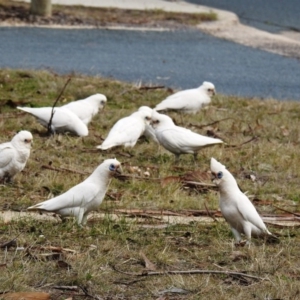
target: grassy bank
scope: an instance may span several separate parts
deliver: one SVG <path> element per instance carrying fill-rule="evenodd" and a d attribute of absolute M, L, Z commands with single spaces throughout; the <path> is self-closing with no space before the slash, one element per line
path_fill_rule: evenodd
<path fill-rule="evenodd" d="M 133 149 L 116 148 L 101 152 L 96 149 L 115 122 L 143 105 L 154 106 L 173 91 L 166 88 L 157 89 L 110 80 L 73 74 L 60 103 L 66 103 L 98 92 L 107 95 L 108 101 L 105 110 L 95 117 L 89 127 L 89 136 L 84 138 L 62 135 L 49 137 L 33 117 L 19 111 L 15 107 L 19 105 L 51 106 L 67 80 L 67 76 L 44 72 L 0 70 L 0 123 L 1 129 L 0 142 L 8 141 L 20 129 L 30 130 L 35 138 L 30 158 L 24 171 L 16 177 L 12 185 L 0 185 L 0 207 L 2 211 L 23 211 L 29 206 L 61 193 L 83 180 L 89 174 L 106 158 L 116 157 L 123 165 L 123 173 L 129 176 L 122 180 L 114 179 L 100 210 L 105 216 L 88 221 L 87 228 L 81 229 L 71 220 L 64 222 L 43 221 L 30 218 L 5 223 L 0 219 L 0 246 L 16 237 L 16 241 L 7 251 L 5 247 L 0 249 L 0 292 L 13 291 L 48 291 L 54 299 L 142 299 L 297 299 L 299 292 L 299 229 L 293 227 L 268 225 L 269 231 L 280 234 L 280 242 L 276 244 L 266 244 L 261 240 L 255 240 L 250 248 L 234 248 L 229 227 L 219 219 L 210 223 L 196 222 L 169 225 L 152 216 L 149 211 L 170 211 L 186 215 L 192 211 L 218 210 L 218 195 L 213 188 L 204 191 L 194 187 L 182 186 L 177 177 L 184 176 L 190 180 L 209 183 L 209 161 L 212 156 L 227 166 L 234 175 L 242 189 L 247 192 L 261 214 L 283 214 L 274 205 L 290 211 L 299 211 L 300 190 L 299 185 L 300 170 L 299 157 L 299 120 L 300 112 L 299 103 L 268 100 L 249 99 L 220 95 L 215 96 L 210 106 L 196 115 L 183 115 L 183 120 L 177 113 L 170 113 L 177 123 L 203 134 L 211 134 L 224 140 L 227 145 L 208 148 L 200 152 L 196 164 L 191 155 L 183 155 L 179 164 L 174 165 L 174 156 L 159 147 L 153 142 L 141 139 Z M 122 272 L 139 273 L 149 271 L 185 271 L 197 269 L 206 270 L 243 272 L 263 279 L 251 279 L 239 275 L 231 276 L 223 274 L 189 274 L 136 276 L 120 273 L 113 266 Z M 137 209 L 139 213 L 121 216 L 116 220 L 112 219 L 111 214 L 122 209 Z M 73 290 L 53 288 L 57 286 L 76 286 Z M 151 174 L 148 178 L 145 174 L 146 170 Z"/>

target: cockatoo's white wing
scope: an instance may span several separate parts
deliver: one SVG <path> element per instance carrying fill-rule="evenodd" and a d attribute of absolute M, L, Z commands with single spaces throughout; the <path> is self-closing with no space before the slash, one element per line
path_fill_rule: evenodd
<path fill-rule="evenodd" d="M 201 99 L 201 91 L 200 93 L 198 89 L 191 89 L 187 90 L 181 91 L 169 96 L 155 107 L 157 111 L 168 109 L 173 109 L 178 110 L 176 109 L 185 110 L 191 110 L 196 109 L 199 107 Z"/>
<path fill-rule="evenodd" d="M 254 206 L 248 198 L 244 193 L 240 192 L 239 198 L 237 202 L 238 211 L 239 211 L 242 216 L 244 220 L 248 221 L 258 228 L 264 232 L 265 230 L 266 232 L 266 227 L 264 223 Z"/>
<path fill-rule="evenodd" d="M 54 114 L 52 120 L 52 128 L 56 131 L 60 132 L 61 131 L 69 131 L 74 133 L 80 136 L 84 136 L 88 135 L 88 130 L 86 126 L 75 114 L 68 110 L 63 108 L 54 108 Z M 27 112 L 37 118 L 40 123 L 45 127 L 47 127 L 50 120 L 52 111 L 52 107 L 31 108 L 29 107 L 16 107 L 19 109 Z"/>
<path fill-rule="evenodd" d="M 17 108 L 26 112 L 27 112 L 35 117 L 40 121 L 43 126 L 47 126 L 51 117 L 52 109 L 51 107 L 32 108 L 28 107 L 17 107 Z M 59 109 L 58 111 L 57 107 L 55 110 L 54 108 L 54 113 L 52 121 L 53 126 L 57 129 L 64 127 L 68 124 L 73 121 L 69 114 L 68 113 L 64 113 Z"/>
<path fill-rule="evenodd" d="M 94 115 L 95 114 L 96 114 L 98 109 L 87 102 L 82 100 L 77 100 L 79 101 L 70 102 L 70 103 L 63 106 L 61 107 L 67 109 L 74 113 L 85 125 L 88 125 Z"/>
<path fill-rule="evenodd" d="M 80 120 L 86 125 L 90 124 L 89 123 L 92 119 L 94 115 L 98 113 L 99 109 L 102 109 L 106 103 L 107 99 L 105 95 L 97 93 L 88 97 L 87 98 L 71 102 L 62 106 L 61 107 L 69 110 L 79 117 Z"/>
<path fill-rule="evenodd" d="M 9 164 L 11 163 L 15 156 L 15 152 L 13 148 L 10 144 L 11 143 L 5 143 L 0 145 L 0 168 L 4 168 L 5 167 Z"/>
<path fill-rule="evenodd" d="M 82 120 L 87 114 L 92 112 L 93 108 L 89 103 L 83 102 L 82 100 L 78 100 L 69 103 L 62 106 L 62 108 L 65 108 L 71 111 L 75 114 Z"/>
<path fill-rule="evenodd" d="M 86 206 L 89 202 L 93 200 L 97 194 L 99 190 L 96 184 L 91 183 L 87 182 L 82 182 L 69 190 L 63 194 L 56 197 L 37 204 L 28 208 L 28 210 L 36 210 L 34 209 L 40 210 L 53 211 L 57 211 L 68 208 L 78 207 L 82 207 Z"/>
<path fill-rule="evenodd" d="M 78 135 L 79 136 L 87 136 L 88 134 L 88 129 L 85 123 L 82 121 L 80 119 L 77 115 L 67 109 L 63 108 L 56 108 L 55 111 L 52 122 L 56 129 L 57 127 L 59 132 L 60 130 L 65 131 L 69 131 L 74 133 Z"/>
<path fill-rule="evenodd" d="M 144 133 L 145 125 L 141 119 L 129 116 L 124 118 L 120 120 L 113 126 L 104 142 L 101 144 L 103 145 L 96 147 L 104 150 L 117 145 L 124 145 L 128 143 L 131 144 L 135 144 L 139 137 Z"/>
<path fill-rule="evenodd" d="M 176 127 L 159 131 L 158 135 L 162 138 L 158 138 L 161 144 L 169 147 L 179 149 L 183 152 L 190 153 L 194 153 L 192 152 L 199 149 L 202 147 L 213 144 L 222 143 L 221 140 L 208 137 L 200 135 L 191 131 L 191 130 L 176 126 Z"/>

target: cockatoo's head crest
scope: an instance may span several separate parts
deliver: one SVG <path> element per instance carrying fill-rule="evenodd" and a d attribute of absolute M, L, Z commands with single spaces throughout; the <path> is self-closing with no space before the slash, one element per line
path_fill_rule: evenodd
<path fill-rule="evenodd" d="M 107 99 L 108 98 L 104 95 L 99 93 L 95 94 L 90 96 L 91 97 L 86 98 L 86 100 L 92 103 L 95 103 L 99 108 L 100 109 L 104 109 L 102 108 L 106 105 Z"/>
<path fill-rule="evenodd" d="M 113 176 L 116 173 L 121 173 L 121 164 L 118 160 L 114 158 L 115 159 L 108 159 L 104 160 L 104 162 L 98 167 L 101 172 L 102 173 L 107 174 L 108 172 L 109 177 Z"/>
<path fill-rule="evenodd" d="M 158 113 L 156 110 L 153 110 L 151 120 L 152 118 L 151 124 L 154 129 L 156 129 L 160 127 L 163 127 L 174 126 L 174 123 L 170 117 L 166 115 Z"/>
<path fill-rule="evenodd" d="M 210 82 L 204 81 L 200 88 L 205 91 L 207 95 L 211 97 L 212 96 L 216 94 L 216 90 L 214 84 Z"/>
<path fill-rule="evenodd" d="M 139 107 L 138 111 L 146 111 L 150 113 L 151 115 L 152 113 L 152 109 L 150 107 L 146 106 L 143 106 Z"/>
<path fill-rule="evenodd" d="M 211 160 L 210 167 L 213 178 L 213 182 L 217 184 L 217 185 L 220 184 L 223 178 L 227 171 L 225 166 L 223 165 L 215 159 L 213 158 L 211 158 Z"/>
<path fill-rule="evenodd" d="M 21 131 L 20 131 L 13 137 L 12 141 L 11 141 L 14 146 L 18 148 L 18 147 L 23 148 L 29 148 L 30 150 L 33 138 L 32 134 L 28 131 L 24 130 Z"/>
<path fill-rule="evenodd" d="M 145 124 L 150 125 L 152 113 L 152 110 L 150 111 L 146 109 L 139 109 L 136 113 L 141 116 L 142 119 L 144 120 Z"/>

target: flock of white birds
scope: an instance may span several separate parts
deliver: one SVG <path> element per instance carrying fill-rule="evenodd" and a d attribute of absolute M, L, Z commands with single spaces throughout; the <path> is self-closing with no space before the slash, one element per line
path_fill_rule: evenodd
<path fill-rule="evenodd" d="M 144 105 L 128 116 L 117 121 L 110 130 L 106 138 L 101 145 L 97 146 L 98 149 L 105 150 L 117 146 L 134 147 L 138 139 L 144 134 L 175 155 L 175 161 L 178 161 L 181 154 L 193 154 L 195 158 L 199 150 L 204 147 L 223 143 L 222 140 L 201 135 L 183 127 L 176 126 L 170 116 L 157 112 L 172 110 L 195 114 L 205 105 L 209 104 L 215 92 L 215 86 L 209 82 L 205 82 L 198 88 L 180 91 L 166 98 L 153 109 Z M 61 195 L 29 207 L 28 210 L 38 210 L 58 213 L 62 216 L 74 216 L 79 225 L 86 225 L 88 212 L 97 209 L 103 200 L 109 185 L 110 180 L 116 172 L 121 171 L 120 162 L 115 159 L 105 159 L 88 178 Z M 244 234 L 249 242 L 252 236 L 271 235 L 252 203 L 248 198 L 239 188 L 235 179 L 225 166 L 212 157 L 210 168 L 220 194 L 219 203 L 222 214 L 230 226 L 237 243 L 243 242 L 241 234 Z M 95 94 L 85 99 L 74 101 L 60 107 L 43 107 L 39 108 L 23 107 L 17 108 L 34 116 L 41 124 L 47 128 L 52 114 L 51 129 L 53 133 L 70 132 L 79 136 L 88 136 L 88 122 L 106 105 L 107 99 L 103 94 Z M 19 172 L 23 170 L 29 157 L 33 137 L 29 131 L 21 131 L 9 142 L 0 144 L 0 181 L 10 181 Z"/>

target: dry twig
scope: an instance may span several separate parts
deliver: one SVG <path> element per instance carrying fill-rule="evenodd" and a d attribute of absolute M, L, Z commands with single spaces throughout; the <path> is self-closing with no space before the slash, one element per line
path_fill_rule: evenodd
<path fill-rule="evenodd" d="M 291 212 L 289 211 L 274 205 L 273 203 L 273 207 L 274 207 L 279 210 L 284 211 L 284 212 L 289 213 L 297 217 L 300 217 L 300 214 Z"/>
<path fill-rule="evenodd" d="M 65 290 L 78 291 L 79 289 L 79 287 L 77 286 L 52 286 L 52 288 L 61 290 Z"/>
<path fill-rule="evenodd" d="M 211 213 L 208 209 L 206 204 L 204 201 L 204 205 L 207 212 L 207 215 L 212 218 L 215 222 L 219 222 Z"/>
<path fill-rule="evenodd" d="M 169 271 L 153 271 L 147 272 L 149 271 L 144 271 L 141 273 L 135 273 L 127 272 L 119 270 L 113 265 L 111 265 L 112 269 L 120 273 L 131 276 L 154 276 L 171 275 L 175 275 L 182 274 L 180 275 L 190 274 L 188 275 L 195 274 L 217 274 L 233 276 L 237 276 L 243 278 L 249 278 L 260 281 L 263 280 L 269 280 L 268 278 L 264 278 L 239 272 L 230 271 L 224 270 L 225 271 L 211 270 L 201 270 L 203 269 L 187 270 L 183 271 L 181 270 L 177 271 L 173 270 Z"/>
<path fill-rule="evenodd" d="M 201 125 L 198 125 L 190 123 L 189 126 L 192 126 L 196 128 L 202 129 L 202 128 L 211 126 L 226 120 L 232 119 L 234 118 L 227 117 L 229 118 L 225 118 L 220 120 L 214 121 L 210 123 Z"/>
<path fill-rule="evenodd" d="M 70 169 L 62 167 L 59 168 L 50 166 L 48 165 L 42 165 L 41 168 L 46 169 L 47 169 L 59 172 L 63 172 L 65 171 L 79 174 L 84 175 L 88 175 L 89 173 Z"/>
<path fill-rule="evenodd" d="M 258 140 L 258 137 L 257 136 L 253 136 L 252 138 L 238 145 L 225 145 L 226 148 L 234 148 L 241 147 L 241 146 L 251 142 L 254 141 Z"/>
<path fill-rule="evenodd" d="M 147 90 L 162 89 L 166 87 L 162 85 L 158 85 L 156 86 L 143 86 L 139 87 L 139 90 Z"/>
<path fill-rule="evenodd" d="M 186 184 L 190 184 L 198 186 L 208 187 L 212 187 L 216 188 L 216 185 L 214 184 L 205 183 L 201 182 L 189 181 L 184 181 L 181 183 Z"/>
<path fill-rule="evenodd" d="M 16 246 L 16 240 L 20 234 L 18 235 L 13 239 L 0 245 L 0 248 L 8 248 Z"/>
<path fill-rule="evenodd" d="M 60 93 L 56 99 L 52 107 L 51 114 L 47 128 L 48 130 L 48 134 L 51 135 L 52 133 L 51 129 L 52 121 L 55 111 L 54 110 L 55 107 L 62 95 L 64 91 L 71 79 L 71 77 L 69 77 L 65 84 Z"/>

